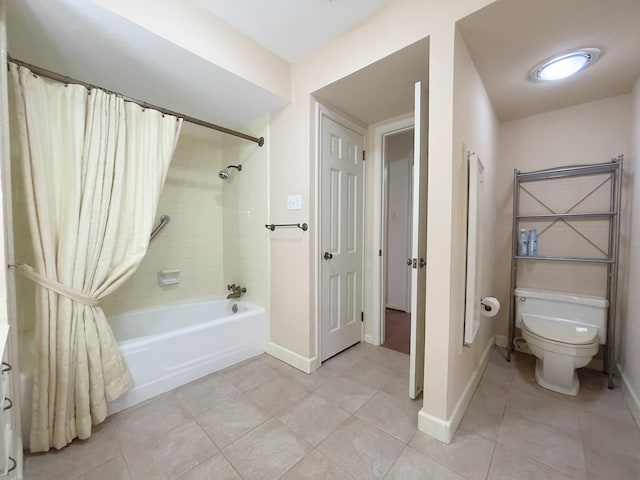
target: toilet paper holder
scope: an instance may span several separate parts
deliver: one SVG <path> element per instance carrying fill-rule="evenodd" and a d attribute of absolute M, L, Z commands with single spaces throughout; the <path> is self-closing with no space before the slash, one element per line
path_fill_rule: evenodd
<path fill-rule="evenodd" d="M 483 311 L 482 313 L 486 316 L 493 316 L 497 313 L 500 308 L 500 304 L 498 300 L 494 297 L 486 297 L 479 300 Z"/>
<path fill-rule="evenodd" d="M 483 301 L 485 299 L 481 300 L 481 305 L 484 310 L 488 312 L 491 312 L 493 308 L 492 307 L 492 306 L 488 304 Z"/>

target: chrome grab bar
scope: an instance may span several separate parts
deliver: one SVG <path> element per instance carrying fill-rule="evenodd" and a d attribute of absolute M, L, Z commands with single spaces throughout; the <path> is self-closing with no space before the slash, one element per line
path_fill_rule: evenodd
<path fill-rule="evenodd" d="M 150 243 L 158 236 L 165 227 L 169 224 L 171 220 L 170 216 L 166 215 L 162 215 L 158 224 L 153 230 L 150 236 Z"/>
<path fill-rule="evenodd" d="M 308 231 L 308 224 L 306 223 L 297 223 L 293 224 L 266 224 L 265 227 L 270 230 L 273 231 L 277 228 L 288 227 L 296 227 L 304 231 Z"/>

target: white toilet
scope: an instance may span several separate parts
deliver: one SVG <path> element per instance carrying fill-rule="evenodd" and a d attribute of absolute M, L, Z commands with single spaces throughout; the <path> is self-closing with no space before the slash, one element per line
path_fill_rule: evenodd
<path fill-rule="evenodd" d="M 567 395 L 576 396 L 579 390 L 579 381 L 575 370 L 587 365 L 598 351 L 599 345 L 606 343 L 606 330 L 608 302 L 605 298 L 552 291 L 523 288 L 518 288 L 514 290 L 515 302 L 516 327 L 521 328 L 523 336 L 532 352 L 537 358 L 535 372 L 535 377 L 538 384 L 547 389 Z"/>

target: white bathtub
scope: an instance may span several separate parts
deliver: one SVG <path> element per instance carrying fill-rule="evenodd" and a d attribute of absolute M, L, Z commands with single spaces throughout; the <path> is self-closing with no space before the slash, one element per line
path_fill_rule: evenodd
<path fill-rule="evenodd" d="M 133 386 L 127 393 L 109 405 L 109 414 L 114 413 L 204 376 L 264 352 L 266 344 L 266 317 L 264 308 L 234 299 L 200 301 L 138 310 L 108 319 L 125 361 L 133 378 Z M 231 310 L 237 305 L 237 313 Z"/>

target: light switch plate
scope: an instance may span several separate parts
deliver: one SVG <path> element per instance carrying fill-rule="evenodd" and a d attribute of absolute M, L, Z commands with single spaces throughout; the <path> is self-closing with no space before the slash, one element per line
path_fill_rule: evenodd
<path fill-rule="evenodd" d="M 301 208 L 301 195 L 289 195 L 287 198 L 287 209 L 290 210 L 300 210 Z"/>

